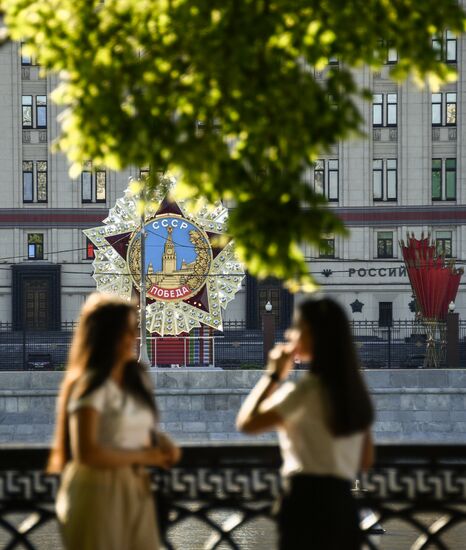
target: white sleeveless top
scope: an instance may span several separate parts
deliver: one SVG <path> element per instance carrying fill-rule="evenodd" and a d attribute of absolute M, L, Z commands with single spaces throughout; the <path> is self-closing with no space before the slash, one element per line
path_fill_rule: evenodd
<path fill-rule="evenodd" d="M 296 383 L 286 382 L 262 404 L 261 411 L 274 410 L 282 417 L 284 424 L 278 431 L 279 442 L 283 460 L 282 475 L 287 476 L 299 473 L 306 473 L 320 475 L 330 475 L 350 480 L 354 479 L 359 469 L 364 436 L 364 432 L 358 432 L 350 436 L 336 437 L 330 431 L 325 421 L 325 399 L 320 382 L 316 376 L 309 373 Z"/>
<path fill-rule="evenodd" d="M 122 389 L 112 378 L 108 378 L 99 388 L 82 398 L 74 399 L 71 395 L 67 409 L 70 415 L 83 407 L 92 407 L 100 413 L 100 418 L 98 436 L 99 443 L 108 447 L 123 449 L 139 449 L 150 445 L 150 435 L 155 425 L 154 416 L 150 408 Z"/>

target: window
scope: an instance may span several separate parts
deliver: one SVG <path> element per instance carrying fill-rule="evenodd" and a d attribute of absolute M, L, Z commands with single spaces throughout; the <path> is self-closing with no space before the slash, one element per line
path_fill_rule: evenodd
<path fill-rule="evenodd" d="M 47 96 L 42 95 L 38 95 L 36 98 L 36 128 L 47 128 Z"/>
<path fill-rule="evenodd" d="M 396 64 L 398 61 L 398 53 L 396 49 L 389 43 L 387 47 L 387 54 L 386 63 L 389 64 Z"/>
<path fill-rule="evenodd" d="M 383 126 L 383 94 L 374 94 L 373 97 L 372 118 L 373 126 Z"/>
<path fill-rule="evenodd" d="M 397 93 L 388 93 L 387 96 L 387 126 L 397 126 Z"/>
<path fill-rule="evenodd" d="M 456 111 L 457 107 L 456 98 L 456 93 L 446 93 L 446 125 L 456 125 Z"/>
<path fill-rule="evenodd" d="M 34 128 L 43 129 L 47 128 L 47 95 L 37 95 L 35 98 L 35 122 L 33 119 L 33 96 L 29 95 L 22 95 L 22 128 Z"/>
<path fill-rule="evenodd" d="M 27 53 L 26 43 L 22 42 L 21 41 L 20 47 L 21 65 L 24 66 L 37 66 L 38 64 L 37 59 L 32 55 Z"/>
<path fill-rule="evenodd" d="M 442 124 L 442 93 L 432 93 L 432 125 L 437 126 Z"/>
<path fill-rule="evenodd" d="M 85 259 L 91 260 L 95 258 L 95 248 L 93 243 L 87 237 L 86 239 L 86 254 Z"/>
<path fill-rule="evenodd" d="M 373 126 L 378 127 L 386 125 L 387 126 L 397 126 L 397 93 L 380 94 L 373 94 L 373 103 L 372 110 Z M 384 100 L 386 104 L 386 120 L 384 120 Z"/>
<path fill-rule="evenodd" d="M 452 31 L 447 30 L 446 33 L 445 47 L 446 59 L 447 62 L 457 62 L 457 41 L 456 37 Z"/>
<path fill-rule="evenodd" d="M 46 203 L 48 199 L 48 182 L 47 161 L 23 161 L 22 168 L 23 194 L 23 203 L 31 202 Z"/>
<path fill-rule="evenodd" d="M 432 200 L 442 200 L 442 159 L 432 159 Z"/>
<path fill-rule="evenodd" d="M 393 258 L 393 232 L 389 231 L 382 232 L 377 232 L 377 258 Z"/>
<path fill-rule="evenodd" d="M 436 231 L 436 237 L 435 241 L 437 254 L 443 256 L 447 258 L 452 258 L 452 231 Z"/>
<path fill-rule="evenodd" d="M 36 170 L 37 192 L 37 202 L 41 202 L 43 203 L 47 202 L 48 186 L 47 161 L 36 161 Z"/>
<path fill-rule="evenodd" d="M 383 200 L 383 160 L 379 159 L 373 161 L 373 200 Z"/>
<path fill-rule="evenodd" d="M 373 162 L 373 201 L 380 201 L 384 200 L 389 201 L 397 201 L 397 159 L 387 159 L 384 161 L 381 159 L 375 159 Z M 385 165 L 385 179 L 384 176 L 384 163 Z"/>
<path fill-rule="evenodd" d="M 447 30 L 445 33 L 438 34 L 432 38 L 432 47 L 436 54 L 436 58 L 440 60 L 446 61 L 448 63 L 455 63 L 457 60 L 457 39 L 455 35 L 452 31 Z"/>
<path fill-rule="evenodd" d="M 434 50 L 436 59 L 441 60 L 442 58 L 442 41 L 441 37 L 437 36 L 436 36 L 432 38 L 432 49 Z"/>
<path fill-rule="evenodd" d="M 333 160 L 317 160 L 314 165 L 314 179 L 313 186 L 316 193 L 324 195 L 330 202 L 337 202 L 339 199 L 339 161 L 335 159 Z"/>
<path fill-rule="evenodd" d="M 432 201 L 443 200 L 456 200 L 456 178 L 457 180 L 456 171 L 456 159 L 452 158 L 448 159 L 432 159 Z"/>
<path fill-rule="evenodd" d="M 34 198 L 33 168 L 33 161 L 23 161 L 22 168 L 23 190 L 23 202 L 27 203 L 28 202 L 33 202 Z"/>
<path fill-rule="evenodd" d="M 445 200 L 456 200 L 456 159 L 445 159 Z"/>
<path fill-rule="evenodd" d="M 81 180 L 82 202 L 84 203 L 88 202 L 92 202 L 92 172 L 89 170 L 83 170 L 81 174 Z"/>
<path fill-rule="evenodd" d="M 102 170 L 96 170 L 95 174 L 96 188 L 96 202 L 106 202 L 106 171 Z"/>
<path fill-rule="evenodd" d="M 43 259 L 43 234 L 37 233 L 27 234 L 28 254 L 28 259 L 35 260 L 39 260 Z"/>
<path fill-rule="evenodd" d="M 393 46 L 393 42 L 385 40 L 380 39 L 378 42 L 378 52 L 377 56 L 386 64 L 394 64 L 398 62 L 398 54 L 397 50 Z"/>
<path fill-rule="evenodd" d="M 456 126 L 457 106 L 457 96 L 456 92 L 450 92 L 446 93 L 436 93 L 432 94 L 432 126 L 441 126 L 445 120 L 445 125 Z M 443 99 L 445 102 L 445 108 L 443 108 Z M 443 115 L 445 112 L 445 118 Z"/>
<path fill-rule="evenodd" d="M 329 160 L 328 163 L 328 197 L 327 195 L 329 201 L 338 201 L 339 195 L 339 169 L 338 160 Z"/>
<path fill-rule="evenodd" d="M 32 105 L 33 103 L 32 96 L 28 95 L 22 95 L 22 128 L 32 128 L 33 123 L 32 118 Z"/>
<path fill-rule="evenodd" d="M 106 194 L 107 176 L 106 171 L 99 168 L 93 169 L 92 162 L 88 160 L 84 165 L 83 171 L 81 173 L 81 191 L 82 203 L 99 202 L 106 202 Z"/>
<path fill-rule="evenodd" d="M 387 159 L 386 164 L 386 171 L 387 175 L 386 179 L 387 183 L 387 192 L 386 196 L 388 201 L 397 201 L 397 159 Z"/>
<path fill-rule="evenodd" d="M 330 259 L 335 258 L 335 240 L 333 236 L 326 236 L 320 240 L 319 254 L 319 258 L 328 258 Z"/>
<path fill-rule="evenodd" d="M 144 180 L 148 178 L 150 173 L 150 170 L 148 169 L 140 169 L 139 174 L 139 178 L 140 180 Z"/>
<path fill-rule="evenodd" d="M 322 160 L 317 160 L 315 164 L 314 171 L 314 189 L 316 193 L 320 194 L 324 194 L 325 190 L 325 162 Z"/>
<path fill-rule="evenodd" d="M 391 327 L 393 323 L 393 302 L 379 302 L 379 327 Z"/>
<path fill-rule="evenodd" d="M 24 48 L 25 44 L 23 43 L 21 43 L 21 65 L 25 66 L 29 66 L 32 65 L 32 58 L 30 55 L 26 55 L 24 52 Z"/>

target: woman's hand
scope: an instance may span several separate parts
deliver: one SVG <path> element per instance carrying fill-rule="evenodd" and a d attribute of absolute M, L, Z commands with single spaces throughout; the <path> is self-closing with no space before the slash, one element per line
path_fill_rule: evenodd
<path fill-rule="evenodd" d="M 279 377 L 280 380 L 284 380 L 292 369 L 294 364 L 293 360 L 295 349 L 295 344 L 292 343 L 288 344 L 278 344 L 270 351 L 266 370 L 268 374 L 273 374 Z"/>
<path fill-rule="evenodd" d="M 143 452 L 143 464 L 147 466 L 154 466 L 159 467 L 165 469 L 169 469 L 173 464 L 171 454 L 164 450 L 159 446 L 146 449 Z"/>
<path fill-rule="evenodd" d="M 77 410 L 70 418 L 70 431 L 73 454 L 76 461 L 87 466 L 101 468 L 115 468 L 135 465 L 156 466 L 163 468 L 169 468 L 174 464 L 174 460 L 177 456 L 173 449 L 169 449 L 168 443 L 163 449 L 159 446 L 140 449 L 118 449 L 104 446 L 99 443 L 98 430 L 100 419 L 100 413 L 92 407 L 85 406 Z"/>
<path fill-rule="evenodd" d="M 181 450 L 166 433 L 159 432 L 158 431 L 156 435 L 157 439 L 158 447 L 163 451 L 169 455 L 171 464 L 169 466 L 173 466 L 180 461 L 181 457 Z"/>

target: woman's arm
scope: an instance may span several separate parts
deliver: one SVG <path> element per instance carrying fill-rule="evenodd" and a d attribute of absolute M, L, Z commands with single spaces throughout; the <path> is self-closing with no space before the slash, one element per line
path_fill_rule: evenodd
<path fill-rule="evenodd" d="M 259 433 L 273 429 L 280 425 L 282 420 L 278 413 L 272 410 L 264 412 L 260 412 L 260 406 L 266 398 L 274 392 L 278 387 L 278 383 L 270 378 L 270 376 L 264 375 L 260 379 L 240 408 L 236 421 L 236 426 L 238 430 L 248 434 L 252 434 Z"/>
<path fill-rule="evenodd" d="M 370 428 L 366 433 L 364 437 L 363 445 L 362 449 L 360 465 L 360 471 L 366 471 L 370 469 L 374 463 L 375 455 L 373 441 L 372 436 Z"/>
<path fill-rule="evenodd" d="M 170 467 L 171 463 L 169 454 L 161 448 L 152 448 L 137 450 L 123 450 L 108 448 L 103 446 L 98 443 L 97 435 L 100 418 L 100 413 L 92 407 L 86 406 L 80 408 L 71 416 L 70 423 L 70 433 L 73 453 L 77 461 L 82 464 L 93 467 L 110 468 L 115 468 L 133 465 L 145 465 L 158 466 L 164 468 Z"/>
<path fill-rule="evenodd" d="M 293 365 L 292 358 L 292 350 L 282 345 L 274 348 L 269 355 L 269 360 L 266 372 L 261 378 L 246 399 L 241 407 L 236 420 L 236 426 L 238 430 L 249 434 L 253 434 L 271 430 L 282 424 L 282 418 L 275 410 L 261 411 L 261 406 L 265 399 L 275 392 L 279 386 L 279 381 L 284 379 L 287 376 Z"/>
<path fill-rule="evenodd" d="M 166 434 L 162 432 L 156 431 L 155 433 L 157 445 L 155 445 L 163 451 L 167 453 L 170 462 L 170 466 L 174 465 L 180 461 L 182 452 L 179 446 Z"/>

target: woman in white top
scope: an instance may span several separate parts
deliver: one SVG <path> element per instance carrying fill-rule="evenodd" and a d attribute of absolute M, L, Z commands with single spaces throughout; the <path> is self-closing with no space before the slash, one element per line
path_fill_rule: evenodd
<path fill-rule="evenodd" d="M 365 469 L 372 465 L 373 453 L 370 429 L 373 419 L 373 407 L 360 371 L 348 321 L 341 307 L 331 299 L 308 299 L 298 308 L 294 330 L 290 331 L 289 344 L 276 346 L 271 352 L 265 373 L 244 403 L 238 415 L 237 427 L 244 432 L 253 434 L 277 429 L 283 461 L 282 473 L 285 479 L 285 490 L 278 517 L 280 550 L 355 550 L 361 548 L 361 535 L 356 507 L 351 494 L 351 483 L 360 468 Z M 295 359 L 311 363 L 310 371 L 295 383 L 279 384 L 287 378 Z"/>
<path fill-rule="evenodd" d="M 136 309 L 133 305 L 111 296 L 95 293 L 89 297 L 83 308 L 71 347 L 68 365 L 59 396 L 55 439 L 48 466 L 49 472 L 62 472 L 61 483 L 57 498 L 56 507 L 66 550 L 157 550 L 160 546 L 160 538 L 157 526 L 153 498 L 144 466 L 171 467 L 179 458 L 179 450 L 166 435 L 157 434 L 158 445 L 154 448 L 151 443 L 157 419 L 157 413 L 148 378 L 135 358 L 136 338 L 138 330 Z"/>

